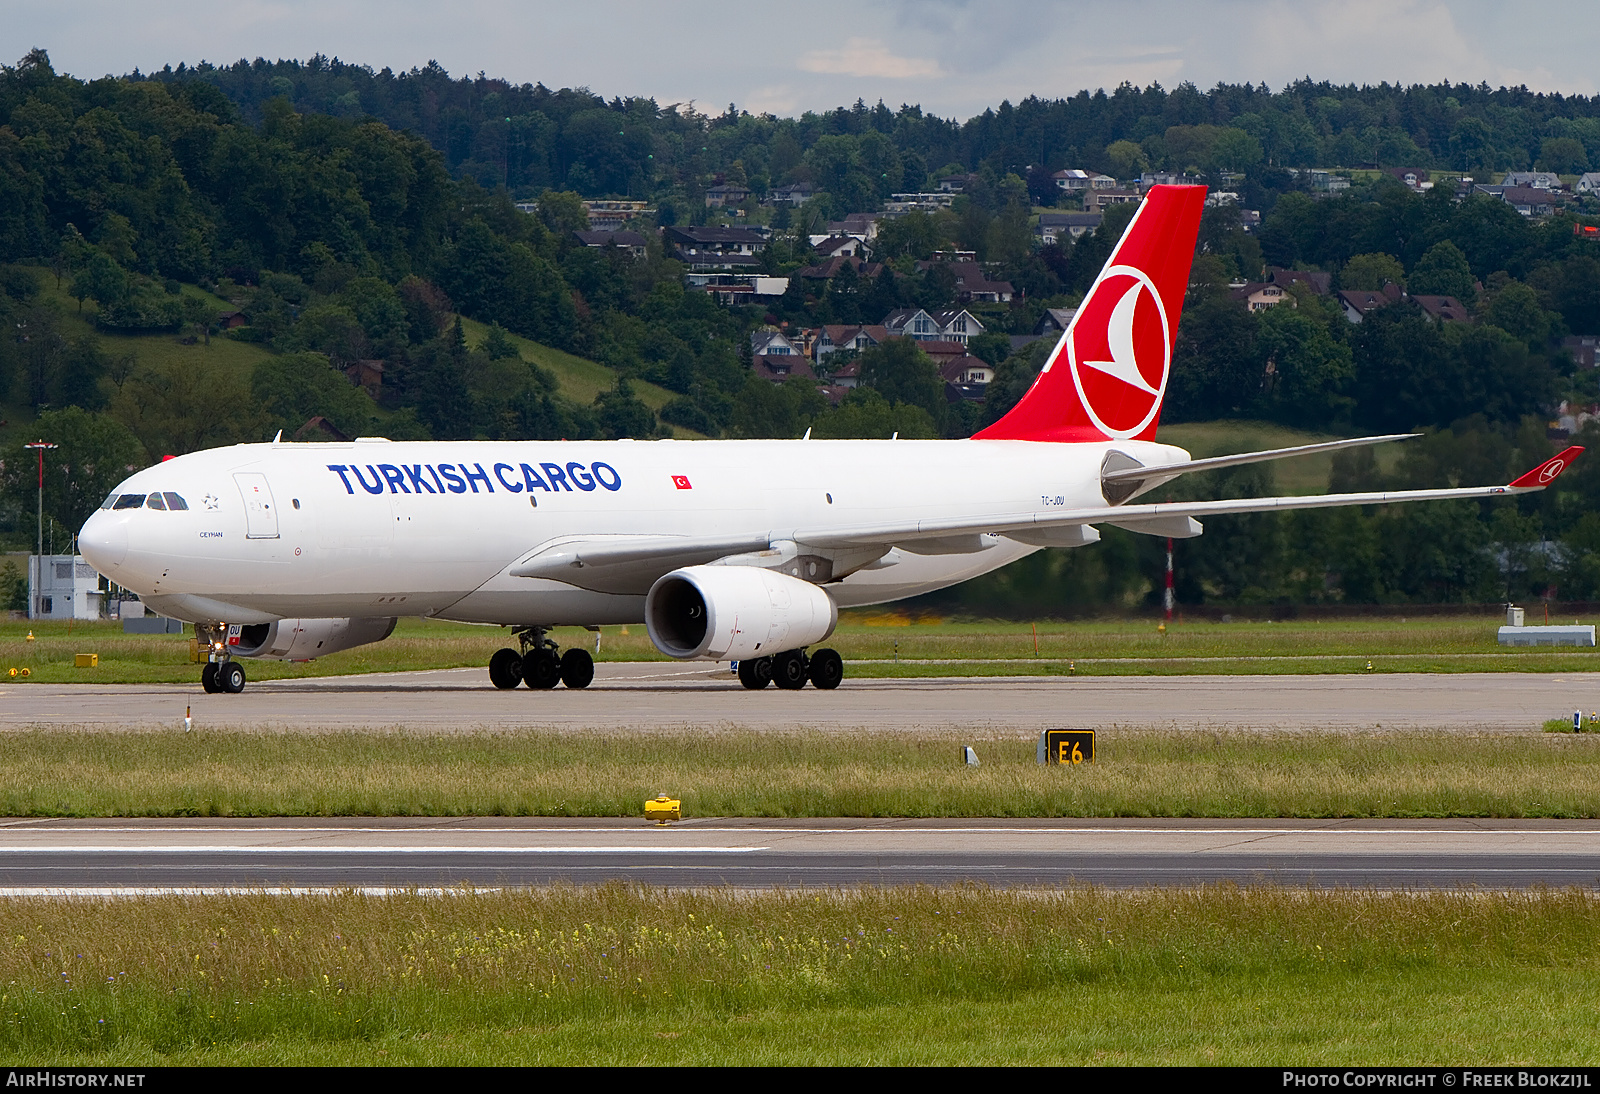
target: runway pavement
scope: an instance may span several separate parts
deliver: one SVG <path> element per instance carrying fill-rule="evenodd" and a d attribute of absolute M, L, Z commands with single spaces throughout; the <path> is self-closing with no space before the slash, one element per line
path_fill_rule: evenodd
<path fill-rule="evenodd" d="M 1600 885 L 1600 825 L 1594 822 L 1105 820 L 987 821 L 833 820 L 693 820 L 663 828 L 633 820 L 471 819 L 17 821 L 0 826 L 0 895 L 105 894 L 179 890 L 488 887 L 625 881 L 668 886 L 829 887 L 975 882 L 1023 887 L 1092 883 L 1114 887 L 1232 882 L 1317 887 L 1400 889 Z"/>
<path fill-rule="evenodd" d="M 736 726 L 777 729 L 1036 730 L 1044 726 L 1170 726 L 1181 730 L 1220 728 L 1323 730 L 1437 728 L 1538 730 L 1545 719 L 1600 707 L 1600 673 L 1562 674 L 1487 673 L 1265 676 L 955 677 L 912 679 L 850 679 L 835 691 L 744 691 L 723 666 L 663 663 L 601 663 L 592 687 L 581 691 L 492 688 L 485 668 L 251 682 L 242 695 L 207 695 L 194 685 L 7 684 L 0 687 L 0 727 L 36 725 L 150 726 L 180 724 L 188 706 L 200 726 L 270 726 L 301 730 L 402 727 L 431 731 L 522 728 L 653 730 Z"/>

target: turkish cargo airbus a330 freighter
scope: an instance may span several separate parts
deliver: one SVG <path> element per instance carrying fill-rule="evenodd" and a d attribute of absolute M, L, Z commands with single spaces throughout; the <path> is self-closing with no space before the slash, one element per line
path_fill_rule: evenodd
<path fill-rule="evenodd" d="M 192 622 L 210 655 L 201 679 L 207 689 L 237 692 L 245 685 L 241 657 L 307 659 L 387 637 L 401 615 L 513 626 L 521 646 L 494 654 L 489 675 L 498 687 L 584 687 L 593 678 L 593 660 L 579 647 L 561 653 L 546 632 L 555 625 L 645 624 L 656 648 L 677 659 L 736 660 L 745 686 L 836 687 L 844 672 L 836 651 L 811 648 L 832 634 L 839 609 L 894 600 L 968 580 L 1043 548 L 1095 543 L 1100 523 L 1158 536 L 1193 537 L 1208 514 L 1506 495 L 1544 488 L 1580 450 L 1573 447 L 1506 486 L 1145 505 L 1132 499 L 1184 473 L 1394 439 L 1377 437 L 1201 460 L 1154 440 L 1203 204 L 1203 187 L 1153 186 L 1034 384 L 1010 414 L 969 440 L 797 440 L 553 442 L 396 442 L 368 437 L 345 443 L 244 445 L 180 456 L 134 474 L 85 522 L 80 550 L 97 569 L 162 613 Z"/>

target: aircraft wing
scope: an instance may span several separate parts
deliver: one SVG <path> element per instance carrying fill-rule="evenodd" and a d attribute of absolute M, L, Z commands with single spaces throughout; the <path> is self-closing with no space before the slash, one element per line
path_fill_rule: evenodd
<path fill-rule="evenodd" d="M 1002 534 L 1038 532 L 1077 524 L 1174 522 L 1202 516 L 1453 499 L 1478 499 L 1527 493 L 1545 489 L 1584 449 L 1574 445 L 1506 485 L 1459 488 L 1116 505 L 971 518 L 951 518 L 839 528 L 797 529 L 783 537 L 824 549 L 883 543 L 900 544 L 922 539 L 941 539 L 968 534 Z"/>
<path fill-rule="evenodd" d="M 776 529 L 725 536 L 615 536 L 573 537 L 542 544 L 510 568 L 510 576 L 554 580 L 597 591 L 642 594 L 661 576 L 680 567 L 706 564 L 732 556 L 769 551 L 774 544 L 790 540 L 801 550 L 853 553 L 868 551 L 871 558 L 896 545 L 916 554 L 959 553 L 981 550 L 984 535 L 1004 535 L 1034 544 L 1069 543 L 1072 528 L 1107 523 L 1150 534 L 1184 537 L 1200 534 L 1195 518 L 1203 516 L 1435 500 L 1492 498 L 1544 490 L 1584 449 L 1574 445 L 1506 485 L 1476 487 L 1098 506 L 969 518 L 948 518 L 808 528 Z"/>

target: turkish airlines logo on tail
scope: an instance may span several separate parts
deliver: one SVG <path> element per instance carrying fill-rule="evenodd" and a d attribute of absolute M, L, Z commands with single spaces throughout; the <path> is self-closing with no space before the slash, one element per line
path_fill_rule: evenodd
<path fill-rule="evenodd" d="M 1551 482 L 1564 470 L 1566 461 L 1561 456 L 1551 460 L 1540 469 L 1538 475 L 1538 482 L 1546 484 Z"/>
<path fill-rule="evenodd" d="M 1067 359 L 1081 402 L 1095 426 L 1111 438 L 1128 439 L 1142 432 L 1157 417 L 1171 368 L 1171 334 L 1165 308 L 1153 282 L 1142 270 L 1121 264 L 1106 270 L 1073 321 L 1066 339 Z"/>

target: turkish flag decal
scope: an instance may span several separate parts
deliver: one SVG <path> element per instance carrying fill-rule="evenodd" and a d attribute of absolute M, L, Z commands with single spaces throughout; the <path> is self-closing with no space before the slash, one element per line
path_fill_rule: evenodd
<path fill-rule="evenodd" d="M 672 479 L 676 488 L 680 490 L 688 490 L 693 488 L 688 477 L 683 475 L 673 475 Z"/>

